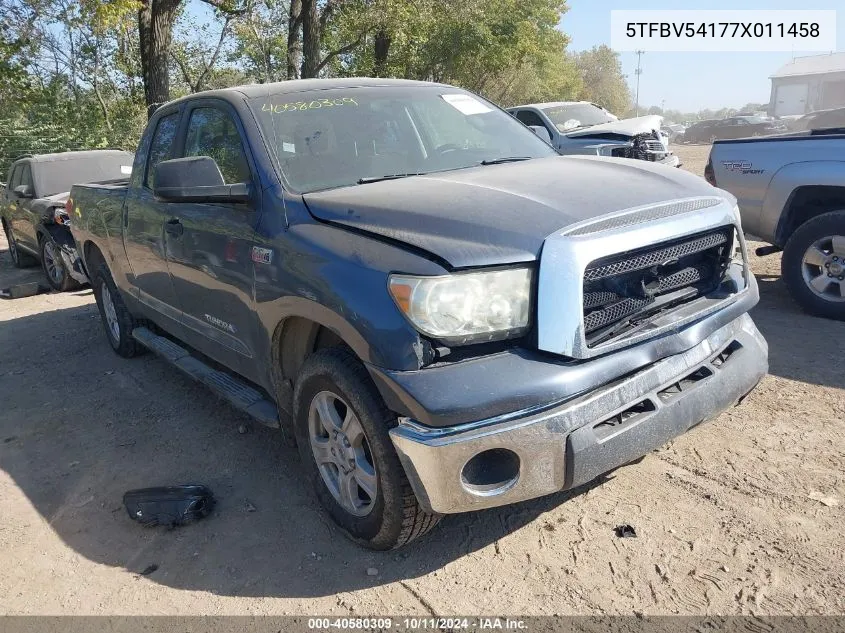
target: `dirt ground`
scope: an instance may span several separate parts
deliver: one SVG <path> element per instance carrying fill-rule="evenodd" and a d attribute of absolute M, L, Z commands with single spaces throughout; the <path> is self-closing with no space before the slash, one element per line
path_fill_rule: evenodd
<path fill-rule="evenodd" d="M 845 478 L 845 372 L 845 324 L 805 316 L 791 301 L 778 275 L 779 255 L 753 261 L 763 298 L 752 314 L 770 343 L 770 374 L 743 404 L 633 464 L 583 489 L 509 507 L 446 518 L 436 531 L 404 550 L 381 554 L 364 551 L 340 536 L 299 480 L 298 458 L 275 431 L 257 426 L 152 355 L 123 361 L 107 345 L 90 289 L 0 302 L 0 614 L 395 614 L 786 614 L 845 614 Z M 187 482 L 205 483 L 215 491 L 220 503 L 211 518 L 177 530 L 145 529 L 127 519 L 121 497 L 130 488 Z M 39 278 L 41 271 L 14 271 L 4 242 L 0 242 L 0 288 L 22 278 Z M 701 175 L 709 147 L 678 146 L 686 168 Z M 612 530 L 618 524 L 633 524 L 639 537 L 619 540 Z"/>

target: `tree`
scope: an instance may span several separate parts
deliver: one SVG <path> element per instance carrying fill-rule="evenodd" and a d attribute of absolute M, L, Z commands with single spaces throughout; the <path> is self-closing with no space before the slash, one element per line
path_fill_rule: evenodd
<path fill-rule="evenodd" d="M 198 92 L 207 88 L 214 86 L 213 80 L 217 72 L 217 65 L 227 39 L 230 35 L 234 17 L 230 15 L 223 15 L 223 23 L 218 33 L 214 33 L 211 25 L 204 23 L 199 23 L 191 17 L 179 30 L 179 38 L 171 47 L 171 56 L 178 68 L 186 87 L 189 92 Z"/>
<path fill-rule="evenodd" d="M 369 75 L 439 81 L 455 84 L 483 94 L 496 101 L 508 103 L 519 102 L 520 94 L 540 95 L 547 98 L 573 97 L 578 88 L 578 80 L 572 62 L 564 56 L 568 38 L 557 29 L 561 13 L 567 9 L 564 0 L 467 0 L 457 3 L 447 0 L 359 0 L 345 3 L 323 36 L 328 46 L 345 51 L 329 65 L 329 72 L 344 76 Z M 365 36 L 361 46 L 353 46 L 363 32 Z"/>
<path fill-rule="evenodd" d="M 622 71 L 619 55 L 605 44 L 574 54 L 574 61 L 582 82 L 582 89 L 578 98 L 599 104 L 611 112 L 621 115 L 627 111 L 631 100 L 630 90 Z"/>

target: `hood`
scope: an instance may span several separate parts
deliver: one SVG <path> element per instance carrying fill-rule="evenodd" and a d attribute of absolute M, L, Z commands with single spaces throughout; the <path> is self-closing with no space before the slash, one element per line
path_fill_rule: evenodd
<path fill-rule="evenodd" d="M 427 252 L 451 268 L 459 268 L 535 261 L 546 237 L 572 224 L 628 208 L 693 196 L 721 194 L 701 178 L 683 171 L 635 160 L 577 156 L 560 156 L 507 164 L 479 167 L 342 188 L 307 194 L 303 198 L 312 215 L 321 220 L 359 230 Z"/>
<path fill-rule="evenodd" d="M 566 133 L 565 135 L 571 138 L 594 135 L 598 133 L 611 133 L 624 134 L 630 136 L 641 133 L 646 133 L 661 129 L 662 117 L 655 115 L 649 115 L 640 117 L 620 120 L 592 126 Z"/>
<path fill-rule="evenodd" d="M 31 208 L 35 211 L 52 209 L 56 207 L 64 206 L 69 197 L 69 192 L 63 192 L 39 198 L 33 201 Z"/>

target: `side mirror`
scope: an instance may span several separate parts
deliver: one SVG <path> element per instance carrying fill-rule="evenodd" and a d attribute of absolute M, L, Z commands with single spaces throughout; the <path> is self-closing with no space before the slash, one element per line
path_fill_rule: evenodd
<path fill-rule="evenodd" d="M 533 126 L 528 126 L 534 134 L 547 143 L 551 145 L 552 141 L 551 136 L 547 128 L 542 126 L 531 125 Z"/>
<path fill-rule="evenodd" d="M 15 196 L 19 198 L 33 198 L 33 193 L 30 186 L 24 184 L 18 186 L 13 189 Z"/>
<path fill-rule="evenodd" d="M 196 156 L 162 161 L 154 166 L 154 194 L 158 199 L 168 202 L 247 202 L 250 197 L 249 183 L 225 184 L 219 168 L 214 159 L 208 156 Z"/>

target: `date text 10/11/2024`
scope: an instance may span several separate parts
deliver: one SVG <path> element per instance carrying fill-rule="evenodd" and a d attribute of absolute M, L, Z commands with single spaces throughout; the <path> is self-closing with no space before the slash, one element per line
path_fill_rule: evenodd
<path fill-rule="evenodd" d="M 388 618 L 368 617 L 362 618 L 309 618 L 307 624 L 309 629 L 318 631 L 341 630 L 373 630 L 386 631 L 390 630 L 413 631 L 427 630 L 438 631 L 477 630 L 526 630 L 527 626 L 525 621 L 518 619 L 494 617 L 466 618 L 423 617 Z"/>

